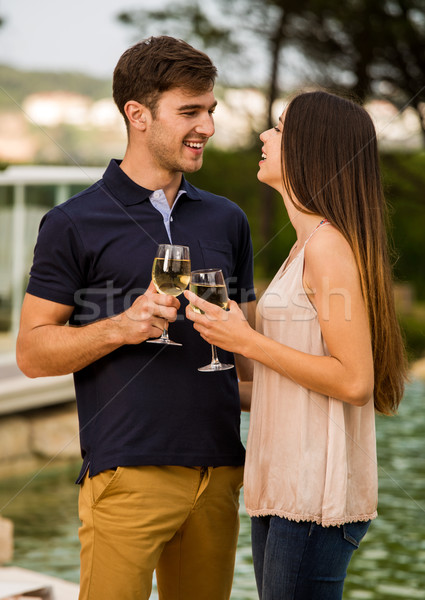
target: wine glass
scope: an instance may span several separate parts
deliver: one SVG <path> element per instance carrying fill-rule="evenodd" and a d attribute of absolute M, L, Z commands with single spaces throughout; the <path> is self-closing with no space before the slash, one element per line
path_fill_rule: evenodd
<path fill-rule="evenodd" d="M 222 271 L 219 269 L 204 269 L 190 272 L 190 290 L 198 296 L 226 310 L 228 305 L 228 298 L 227 291 Z M 211 363 L 197 369 L 202 372 L 210 372 L 226 370 L 234 368 L 234 364 L 224 364 L 220 362 L 217 355 L 217 351 L 215 346 L 211 344 L 212 358 Z M 194 311 L 200 313 L 204 313 L 201 309 L 191 305 Z"/>
<path fill-rule="evenodd" d="M 156 288 L 159 293 L 172 295 L 176 297 L 182 293 L 189 283 L 191 266 L 189 248 L 186 246 L 166 244 L 160 244 L 157 250 L 152 269 L 152 279 Z M 168 323 L 166 323 L 160 338 L 145 340 L 149 343 L 155 343 L 179 346 L 183 344 L 170 340 L 168 333 Z"/>

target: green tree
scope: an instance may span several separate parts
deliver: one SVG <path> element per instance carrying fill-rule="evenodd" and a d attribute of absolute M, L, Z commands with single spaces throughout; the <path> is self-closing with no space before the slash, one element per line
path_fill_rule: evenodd
<path fill-rule="evenodd" d="M 231 2 L 224 0 L 216 0 L 214 4 L 215 12 L 206 13 L 207 4 L 196 0 L 188 0 L 184 2 L 170 2 L 163 9 L 157 10 L 138 9 L 133 11 L 119 13 L 118 18 L 122 23 L 132 26 L 144 36 L 153 34 L 160 27 L 162 33 L 180 37 L 204 49 L 213 56 L 219 50 L 227 56 L 227 63 L 230 54 L 232 65 L 243 63 L 244 51 L 253 44 L 260 49 L 259 56 L 268 63 L 268 73 L 266 87 L 267 108 L 264 123 L 264 129 L 272 127 L 272 106 L 280 93 L 279 80 L 279 61 L 282 49 L 286 42 L 285 25 L 292 11 L 299 10 L 309 4 L 307 0 L 287 1 L 287 8 L 283 10 L 278 1 L 248 0 L 235 0 Z M 268 243 L 272 236 L 272 224 L 275 217 L 275 204 L 272 190 L 264 185 L 260 192 L 262 196 L 261 233 L 263 247 L 268 248 Z M 266 264 L 271 262 L 270 253 L 265 249 L 263 259 Z M 249 69 L 245 63 L 246 80 L 249 80 Z M 241 71 L 233 66 L 233 73 Z"/>
<path fill-rule="evenodd" d="M 293 44 L 320 68 L 321 75 L 317 80 L 329 86 L 343 87 L 354 93 L 362 102 L 371 95 L 385 98 L 401 109 L 411 106 L 416 110 L 420 121 L 425 143 L 425 67 L 425 0 L 348 0 L 343 3 L 333 0 L 313 0 L 308 11 L 300 15 L 292 15 L 286 34 Z"/>
<path fill-rule="evenodd" d="M 160 32 L 181 37 L 203 48 L 213 56 L 218 46 L 229 57 L 234 65 L 254 47 L 258 53 L 256 61 L 263 61 L 266 66 L 265 92 L 267 100 L 264 128 L 273 126 L 272 108 L 275 101 L 283 92 L 281 81 L 281 70 L 289 50 L 295 49 L 309 67 L 309 74 L 303 72 L 299 83 L 343 89 L 354 94 L 362 101 L 372 94 L 387 98 L 399 108 L 412 106 L 419 114 L 425 141 L 425 74 L 425 0 L 308 0 L 217 0 L 207 3 L 196 0 L 171 1 L 158 11 L 141 9 L 121 13 L 118 17 L 121 22 L 134 27 L 144 36 Z M 264 248 L 272 237 L 276 206 L 270 187 L 262 186 L 261 236 Z M 245 64 L 246 79 L 252 83 L 250 66 Z M 272 257 L 265 251 L 265 263 L 271 263 Z M 241 69 L 233 68 L 233 74 L 240 73 Z"/>

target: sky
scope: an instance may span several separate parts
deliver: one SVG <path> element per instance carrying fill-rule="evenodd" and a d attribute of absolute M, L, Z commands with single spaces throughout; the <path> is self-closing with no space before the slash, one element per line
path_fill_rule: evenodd
<path fill-rule="evenodd" d="M 76 71 L 103 78 L 112 78 L 112 73 L 119 58 L 124 51 L 139 39 L 136 29 L 118 22 L 116 17 L 118 13 L 138 9 L 157 9 L 167 4 L 168 0 L 0 0 L 0 17 L 4 22 L 0 30 L 0 64 L 29 70 L 56 71 Z M 253 85 L 264 79 L 265 67 L 264 59 L 260 60 L 259 48 L 252 49 L 252 56 L 249 52 L 249 43 L 245 59 L 250 63 L 249 72 L 253 77 Z M 222 83 L 226 83 L 226 67 L 223 63 L 223 57 L 212 56 L 219 68 L 219 79 L 223 77 Z M 230 66 L 231 80 L 238 82 L 236 69 Z M 158 35 L 163 32 L 149 30 L 153 34 Z"/>
<path fill-rule="evenodd" d="M 130 27 L 120 24 L 115 18 L 117 13 L 131 8 L 152 8 L 159 0 L 0 0 L 0 17 L 5 21 L 0 30 L 0 63 L 29 70 L 68 71 L 78 71 L 100 77 L 111 77 L 114 68 L 121 54 L 136 41 L 136 31 Z"/>
<path fill-rule="evenodd" d="M 167 4 L 168 0 L 0 0 L 0 17 L 4 22 L 0 30 L 0 63 L 26 70 L 59 71 L 76 71 L 103 78 L 112 78 L 112 73 L 119 58 L 123 52 L 140 38 L 135 28 L 119 23 L 116 17 L 119 12 L 141 9 L 157 9 Z M 246 82 L 246 73 L 254 86 L 260 84 L 267 77 L 268 67 L 264 57 L 264 49 L 247 45 L 244 54 L 246 65 L 235 67 L 231 58 L 229 66 L 223 57 L 209 52 L 219 68 L 219 81 L 225 85 L 229 82 L 236 84 Z M 290 87 L 298 81 L 300 59 L 290 55 L 290 60 L 281 70 L 281 77 L 285 87 Z M 158 35 L 163 32 L 150 30 L 152 34 Z M 213 8 L 213 4 L 208 4 L 209 9 Z"/>

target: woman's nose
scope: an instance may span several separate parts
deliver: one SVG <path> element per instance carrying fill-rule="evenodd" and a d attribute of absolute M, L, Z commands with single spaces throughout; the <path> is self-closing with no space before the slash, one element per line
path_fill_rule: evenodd
<path fill-rule="evenodd" d="M 265 143 L 267 136 L 268 131 L 270 131 L 271 130 L 268 130 L 264 131 L 260 134 L 259 139 L 264 143 Z"/>

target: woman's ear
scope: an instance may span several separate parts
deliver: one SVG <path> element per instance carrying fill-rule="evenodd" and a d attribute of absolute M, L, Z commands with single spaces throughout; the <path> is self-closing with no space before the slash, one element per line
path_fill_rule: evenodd
<path fill-rule="evenodd" d="M 125 104 L 124 109 L 127 118 L 130 125 L 131 126 L 141 131 L 145 131 L 148 118 L 150 117 L 150 113 L 148 109 L 143 105 L 136 101 L 130 100 Z"/>

